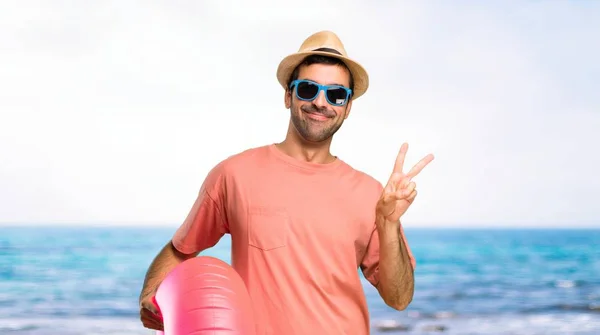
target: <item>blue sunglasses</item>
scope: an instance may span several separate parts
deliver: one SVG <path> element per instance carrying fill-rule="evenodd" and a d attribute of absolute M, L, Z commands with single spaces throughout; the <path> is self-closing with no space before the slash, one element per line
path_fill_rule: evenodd
<path fill-rule="evenodd" d="M 290 85 L 290 89 L 294 88 L 295 93 L 298 99 L 305 101 L 312 101 L 317 97 L 321 90 L 325 91 L 325 96 L 328 103 L 334 106 L 342 106 L 347 103 L 352 93 L 352 90 L 343 86 L 337 85 L 322 85 L 310 80 L 294 80 Z"/>

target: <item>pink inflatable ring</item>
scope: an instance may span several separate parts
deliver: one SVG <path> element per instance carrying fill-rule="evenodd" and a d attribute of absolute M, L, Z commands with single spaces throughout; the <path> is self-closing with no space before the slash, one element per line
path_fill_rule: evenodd
<path fill-rule="evenodd" d="M 155 298 L 155 302 L 163 319 L 164 327 L 164 332 L 158 330 L 157 335 L 255 335 L 255 327 L 253 314 L 248 293 L 243 281 L 237 272 L 228 264 L 216 258 L 205 256 L 200 256 L 185 261 L 172 270 L 158 288 Z"/>

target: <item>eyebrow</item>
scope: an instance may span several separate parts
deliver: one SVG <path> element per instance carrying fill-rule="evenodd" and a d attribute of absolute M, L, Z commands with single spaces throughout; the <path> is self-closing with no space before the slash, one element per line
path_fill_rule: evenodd
<path fill-rule="evenodd" d="M 336 86 L 349 87 L 346 85 L 342 84 L 335 82 L 337 83 L 321 84 L 322 85 Z M 297 78 L 300 80 L 309 80 L 314 82 L 319 83 L 319 82 L 313 79 L 309 78 Z"/>

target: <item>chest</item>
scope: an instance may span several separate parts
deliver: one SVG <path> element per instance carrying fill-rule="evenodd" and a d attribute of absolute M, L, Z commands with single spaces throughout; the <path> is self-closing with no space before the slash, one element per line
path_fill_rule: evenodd
<path fill-rule="evenodd" d="M 374 221 L 374 200 L 372 196 L 363 192 L 360 187 L 355 187 L 341 179 L 323 178 L 308 175 L 301 178 L 286 178 L 276 175 L 271 176 L 267 174 L 261 178 L 249 178 L 238 183 L 236 191 L 228 195 L 230 202 L 235 208 L 229 222 L 232 231 L 246 238 L 250 246 L 265 250 L 272 250 L 284 247 L 301 249 L 306 248 L 330 248 L 334 246 L 347 250 L 351 249 L 362 250 L 368 242 Z"/>

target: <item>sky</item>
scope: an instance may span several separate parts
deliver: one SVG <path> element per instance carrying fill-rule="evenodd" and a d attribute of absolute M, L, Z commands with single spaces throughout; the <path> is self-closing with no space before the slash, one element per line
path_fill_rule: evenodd
<path fill-rule="evenodd" d="M 600 227 L 600 159 L 595 149 L 600 145 L 600 102 L 600 1 L 375 1 L 338 0 L 285 3 L 274 1 L 58 1 L 48 2 L 27 0 L 0 4 L 0 224 L 48 224 L 179 225 L 185 218 L 208 171 L 218 162 L 245 149 L 281 141 L 285 136 L 289 118 L 275 74 L 279 60 L 298 49 L 305 38 L 320 30 L 333 30 L 342 40 L 350 56 L 360 62 L 370 73 L 370 87 L 366 94 L 354 102 L 351 115 L 334 138 L 333 153 L 351 165 L 386 183 L 401 143 L 409 142 L 407 169 L 430 152 L 437 158 L 415 179 L 419 195 L 403 219 L 404 227 Z"/>

